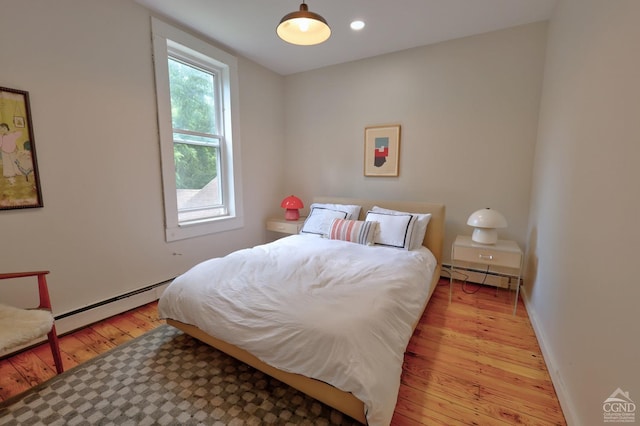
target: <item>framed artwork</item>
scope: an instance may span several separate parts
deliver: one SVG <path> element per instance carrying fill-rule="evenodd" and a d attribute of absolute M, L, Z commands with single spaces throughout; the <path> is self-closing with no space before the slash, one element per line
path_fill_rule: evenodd
<path fill-rule="evenodd" d="M 383 126 L 365 127 L 365 134 L 364 176 L 381 177 L 394 177 L 399 175 L 400 138 L 401 134 L 400 129 L 400 125 L 391 125 L 387 126 Z"/>
<path fill-rule="evenodd" d="M 9 88 L 0 87 L 0 210 L 43 207 L 37 164 L 33 128 L 30 112 L 29 96 L 28 92 Z"/>

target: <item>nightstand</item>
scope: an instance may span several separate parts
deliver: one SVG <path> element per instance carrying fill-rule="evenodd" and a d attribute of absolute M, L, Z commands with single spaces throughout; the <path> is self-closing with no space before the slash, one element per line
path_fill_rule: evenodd
<path fill-rule="evenodd" d="M 287 234 L 298 234 L 303 226 L 306 217 L 301 217 L 297 220 L 293 221 L 282 218 L 277 218 L 273 217 L 267 219 L 266 226 L 267 230 L 280 233 Z"/>
<path fill-rule="evenodd" d="M 499 240 L 494 244 L 481 244 L 473 242 L 470 236 L 458 236 L 452 245 L 451 260 L 450 291 L 449 298 L 450 304 L 452 299 L 453 277 L 453 272 L 455 268 L 455 263 L 460 262 L 469 263 L 475 265 L 482 265 L 489 273 L 516 279 L 516 296 L 514 305 L 513 314 L 515 315 L 518 301 L 523 260 L 523 253 L 516 242 L 507 240 Z"/>

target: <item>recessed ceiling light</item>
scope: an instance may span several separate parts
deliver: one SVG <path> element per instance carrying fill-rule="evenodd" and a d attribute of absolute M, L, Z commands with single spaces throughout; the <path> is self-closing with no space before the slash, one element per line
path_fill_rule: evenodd
<path fill-rule="evenodd" d="M 365 23 L 364 22 L 359 20 L 354 20 L 356 21 L 351 22 L 350 27 L 354 30 L 360 30 L 364 28 L 365 27 Z"/>

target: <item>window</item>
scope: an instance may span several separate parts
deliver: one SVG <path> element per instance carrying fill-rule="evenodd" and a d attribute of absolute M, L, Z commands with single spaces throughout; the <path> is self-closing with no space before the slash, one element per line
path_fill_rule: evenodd
<path fill-rule="evenodd" d="M 152 19 L 153 42 L 164 197 L 166 240 L 171 241 L 239 228 L 243 225 L 241 202 L 239 144 L 237 133 L 233 131 L 238 122 L 237 81 L 237 63 L 235 57 L 160 21 Z"/>
<path fill-rule="evenodd" d="M 218 172 L 220 165 L 221 148 L 224 137 L 218 126 L 220 113 L 218 94 L 218 72 L 199 68 L 183 59 L 176 53 L 170 53 L 168 58 L 173 140 L 173 155 L 175 170 L 178 222 L 187 223 L 225 216 L 227 212 L 224 202 L 224 197 Z"/>

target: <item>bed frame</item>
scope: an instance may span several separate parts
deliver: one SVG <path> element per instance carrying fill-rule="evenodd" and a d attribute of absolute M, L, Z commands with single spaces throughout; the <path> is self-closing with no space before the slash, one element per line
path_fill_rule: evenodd
<path fill-rule="evenodd" d="M 226 342 L 209 335 L 197 327 L 174 320 L 167 319 L 167 323 L 249 365 L 336 409 L 365 424 L 367 423 L 365 414 L 364 403 L 358 399 L 352 394 L 338 389 L 324 382 L 301 375 L 280 370 L 263 362 L 248 352 Z M 390 209 L 418 213 L 431 213 L 432 215 L 422 244 L 431 250 L 438 262 L 431 285 L 431 291 L 425 303 L 424 309 L 439 280 L 441 271 L 445 220 L 445 208 L 444 204 L 417 202 L 383 201 L 364 199 L 325 197 L 316 197 L 312 202 L 325 203 L 353 204 L 362 206 L 360 217 L 361 221 L 368 211 L 375 205 Z M 419 317 L 413 327 L 418 323 Z"/>

